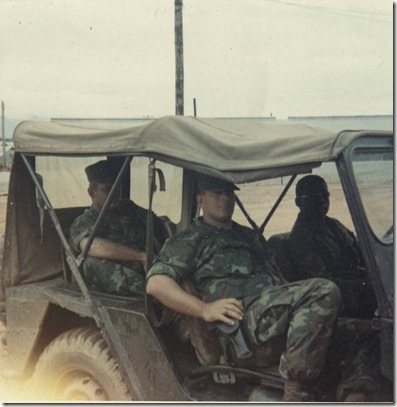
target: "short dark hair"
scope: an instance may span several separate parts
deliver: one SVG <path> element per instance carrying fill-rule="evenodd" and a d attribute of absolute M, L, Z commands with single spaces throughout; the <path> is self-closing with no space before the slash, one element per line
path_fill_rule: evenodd
<path fill-rule="evenodd" d="M 321 176 L 315 175 L 307 175 L 298 181 L 295 191 L 296 193 L 296 197 L 300 197 L 314 192 L 317 192 L 320 187 L 327 187 L 327 185 L 325 181 Z"/>

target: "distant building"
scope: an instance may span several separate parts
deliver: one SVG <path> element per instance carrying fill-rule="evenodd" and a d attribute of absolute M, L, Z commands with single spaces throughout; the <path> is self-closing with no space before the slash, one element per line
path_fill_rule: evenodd
<path fill-rule="evenodd" d="M 393 115 L 364 115 L 360 116 L 329 116 L 295 117 L 288 117 L 288 121 L 303 123 L 333 131 L 352 130 L 393 130 Z"/>

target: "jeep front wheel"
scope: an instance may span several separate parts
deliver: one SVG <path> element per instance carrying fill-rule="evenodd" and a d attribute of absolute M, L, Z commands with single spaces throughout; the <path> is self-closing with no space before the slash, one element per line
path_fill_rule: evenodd
<path fill-rule="evenodd" d="M 121 375 L 117 364 L 99 330 L 95 328 L 80 328 L 65 332 L 51 342 L 40 357 L 35 370 L 32 381 L 36 392 L 40 392 L 39 398 L 51 400 L 110 401 L 131 401 L 132 398 Z"/>

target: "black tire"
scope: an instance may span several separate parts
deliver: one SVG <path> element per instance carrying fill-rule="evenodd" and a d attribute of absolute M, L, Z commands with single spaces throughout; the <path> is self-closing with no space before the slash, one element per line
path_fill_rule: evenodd
<path fill-rule="evenodd" d="M 49 400 L 102 401 L 131 401 L 132 398 L 121 375 L 117 364 L 98 328 L 80 328 L 67 331 L 52 341 L 46 348 L 40 357 L 35 369 L 32 379 L 32 383 L 37 393 L 41 393 L 39 398 Z"/>

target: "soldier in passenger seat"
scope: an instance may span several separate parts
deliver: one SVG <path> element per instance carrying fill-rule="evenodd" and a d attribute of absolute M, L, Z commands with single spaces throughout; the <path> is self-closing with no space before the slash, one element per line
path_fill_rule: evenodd
<path fill-rule="evenodd" d="M 138 206 L 132 201 L 128 199 L 121 199 L 121 188 L 115 196 L 89 250 L 88 255 L 83 264 L 84 277 L 90 286 L 98 290 L 115 294 L 139 296 L 143 298 L 145 289 L 146 253 L 146 226 L 147 210 Z M 88 193 L 92 201 L 91 207 L 85 210 L 83 214 L 76 218 L 71 227 L 70 232 L 71 241 L 75 251 L 79 253 L 83 250 L 100 212 L 118 174 L 118 169 L 107 160 L 103 160 L 89 166 L 85 170 L 89 182 Z M 155 235 L 162 245 L 167 236 L 167 233 L 163 223 L 160 219 L 153 216 Z"/>
<path fill-rule="evenodd" d="M 232 221 L 237 187 L 232 183 L 202 175 L 197 175 L 198 194 L 197 200 L 203 211 L 203 217 L 194 221 L 190 228 L 174 236 L 167 241 L 147 274 L 147 293 L 153 296 L 166 306 L 182 314 L 209 322 L 219 321 L 231 326 L 240 320 L 247 342 L 268 351 L 278 358 L 280 375 L 285 381 L 283 401 L 307 401 L 307 390 L 322 374 L 331 341 L 334 345 L 344 338 L 335 337 L 334 332 L 340 301 L 340 292 L 337 286 L 329 280 L 316 278 L 290 283 L 284 280 L 268 252 L 267 246 L 262 244 L 255 232 Z M 368 381 L 362 378 L 365 371 L 355 369 L 355 355 L 346 344 L 338 345 L 338 347 L 348 353 L 346 359 L 349 369 L 345 372 L 336 392 L 338 401 L 356 400 L 355 395 L 372 394 L 374 390 Z M 197 293 L 197 297 L 181 287 L 185 281 L 191 281 Z M 279 343 L 286 345 L 280 349 Z"/>

